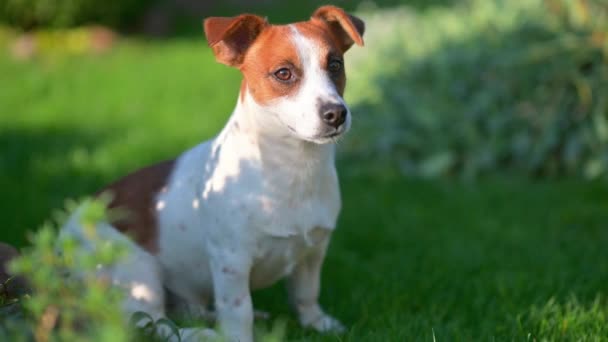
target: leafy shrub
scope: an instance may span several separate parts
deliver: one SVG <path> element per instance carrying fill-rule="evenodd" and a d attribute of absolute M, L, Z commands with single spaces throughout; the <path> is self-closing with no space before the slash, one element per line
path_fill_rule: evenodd
<path fill-rule="evenodd" d="M 65 27 L 91 23 L 103 24 L 113 26 L 121 26 L 134 18 L 136 14 L 151 2 L 143 0 L 111 0 L 107 1 L 99 0 L 0 0 L 0 21 L 25 29 L 29 29 L 42 26 L 49 27 Z"/>
<path fill-rule="evenodd" d="M 471 0 L 455 8 L 434 10 L 415 15 L 406 9 L 376 12 L 366 16 L 369 32 L 366 38 L 367 48 L 354 52 L 352 79 L 350 93 L 356 114 L 363 122 L 356 125 L 373 134 L 371 138 L 362 132 L 350 141 L 356 151 L 367 150 L 368 154 L 397 165 L 403 173 L 423 176 L 458 175 L 468 178 L 493 172 L 513 171 L 535 176 L 578 175 L 590 178 L 606 176 L 608 168 L 608 3 L 600 1 L 522 0 L 517 1 Z M 368 149 L 370 140 L 377 142 Z"/>
<path fill-rule="evenodd" d="M 172 336 L 158 336 L 159 326 L 164 325 L 169 334 L 179 335 L 177 324 L 165 318 L 154 321 L 147 313 L 137 312 L 130 319 L 130 324 L 125 324 L 125 317 L 121 310 L 122 292 L 107 279 L 99 276 L 98 270 L 111 266 L 126 256 L 126 248 L 115 242 L 97 237 L 96 228 L 98 222 L 109 222 L 122 212 L 108 212 L 106 208 L 107 200 L 103 199 L 87 199 L 79 203 L 69 201 L 66 211 L 57 211 L 55 224 L 46 224 L 32 236 L 32 246 L 10 263 L 11 273 L 26 278 L 32 294 L 26 293 L 20 298 L 7 298 L 0 293 L 0 341 L 35 341 L 39 342 L 56 341 L 97 341 L 101 342 L 142 341 L 166 341 Z M 80 221 L 87 236 L 87 246 L 73 237 L 59 235 L 57 229 L 76 208 L 80 208 Z M 256 330 L 256 339 L 266 342 L 282 341 L 285 334 L 285 324 L 279 320 L 269 329 Z"/>
<path fill-rule="evenodd" d="M 99 267 L 113 264 L 124 255 L 124 248 L 111 242 L 93 238 L 96 223 L 107 218 L 104 201 L 85 200 L 82 204 L 82 225 L 91 234 L 94 248 L 85 250 L 77 240 L 68 237 L 60 239 L 53 224 L 45 224 L 32 238 L 32 245 L 18 258 L 11 263 L 12 273 L 24 276 L 32 289 L 32 294 L 11 303 L 4 303 L 3 308 L 10 304 L 14 307 L 9 311 L 5 310 L 0 332 L 0 340 L 21 341 L 28 341 L 33 339 L 37 341 L 128 341 L 129 331 L 125 325 L 120 308 L 121 293 L 107 281 L 95 275 Z M 67 272 L 78 274 L 78 277 L 66 277 Z M 57 217 L 65 217 L 66 212 L 59 212 Z M 71 210 L 77 206 L 72 203 Z M 57 253 L 58 246 L 62 253 Z"/>

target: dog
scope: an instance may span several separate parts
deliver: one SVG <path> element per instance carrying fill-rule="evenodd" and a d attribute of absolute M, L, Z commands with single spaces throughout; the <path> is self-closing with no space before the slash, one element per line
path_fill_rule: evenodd
<path fill-rule="evenodd" d="M 216 137 L 190 149 L 176 158 L 141 169 L 109 185 L 100 192 L 113 194 L 108 208 L 126 208 L 131 215 L 114 222 L 98 223 L 98 236 L 128 243 L 130 251 L 128 258 L 104 271 L 114 284 L 125 289 L 124 311 L 128 314 L 143 310 L 156 320 L 167 316 L 169 297 L 172 306 L 206 318 L 212 306 L 222 335 L 234 341 L 252 341 L 254 313 L 250 292 L 286 278 L 290 301 L 301 325 L 322 332 L 344 332 L 344 326 L 322 309 L 318 302 L 322 263 L 341 208 L 340 190 L 335 164 L 335 142 L 348 131 L 351 125 L 351 114 L 343 98 L 345 86 L 344 53 L 354 44 L 363 45 L 364 21 L 335 6 L 322 6 L 315 11 L 309 20 L 285 25 L 272 25 L 259 15 L 245 14 L 234 17 L 211 17 L 204 20 L 204 32 L 217 62 L 240 69 L 243 77 L 236 106 L 225 127 Z M 76 212 L 63 229 L 67 234 L 86 240 Z M 184 327 L 180 332 L 182 341 L 205 336 L 210 331 Z"/>

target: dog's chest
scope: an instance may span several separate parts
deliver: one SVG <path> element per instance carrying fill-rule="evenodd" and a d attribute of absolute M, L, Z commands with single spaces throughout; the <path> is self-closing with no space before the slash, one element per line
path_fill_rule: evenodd
<path fill-rule="evenodd" d="M 265 234 L 276 237 L 283 237 L 298 236 L 304 240 L 310 230 L 319 227 L 330 229 L 334 228 L 340 208 L 340 201 L 336 175 L 328 172 L 320 176 L 300 181 L 296 176 L 291 176 L 278 175 L 265 181 L 269 184 L 265 187 L 266 191 L 261 192 L 252 199 L 251 205 L 248 209 L 248 225 L 263 235 Z"/>
<path fill-rule="evenodd" d="M 247 228 L 246 234 L 266 234 L 277 237 L 286 237 L 305 234 L 307 230 L 317 227 L 334 228 L 341 204 L 337 174 L 333 157 L 333 147 L 315 147 L 304 150 L 291 147 L 286 144 L 267 146 L 266 152 L 262 153 L 257 151 L 248 153 L 245 144 L 236 144 L 231 142 L 223 145 L 217 168 L 209 181 L 205 183 L 203 193 L 209 194 L 207 202 L 212 210 L 220 213 L 225 211 L 213 209 L 221 207 L 232 213 L 227 217 L 218 219 L 230 225 L 241 225 Z M 214 195 L 220 195 L 215 202 Z"/>
<path fill-rule="evenodd" d="M 259 238 L 257 242 L 257 249 L 250 277 L 250 284 L 252 289 L 257 289 L 266 287 L 272 284 L 278 280 L 290 274 L 300 260 L 317 248 L 322 248 L 331 233 L 330 229 L 318 227 L 309 230 L 305 233 L 286 237 L 279 237 L 270 235 L 266 235 Z"/>
<path fill-rule="evenodd" d="M 251 285 L 254 289 L 268 286 L 283 277 L 291 273 L 293 269 L 300 260 L 313 250 L 322 246 L 335 226 L 340 207 L 339 192 L 335 173 L 329 172 L 310 179 L 282 178 L 278 174 L 274 184 L 285 191 L 270 191 L 259 196 L 250 215 L 251 219 L 248 226 L 256 233 L 254 261 L 251 273 Z"/>
<path fill-rule="evenodd" d="M 201 164 L 195 150 L 183 157 L 167 193 L 158 197 L 163 209 L 159 216 L 161 224 L 161 259 L 171 278 L 191 278 L 191 283 L 200 286 L 209 282 L 210 276 L 206 261 L 233 250 L 238 251 L 239 257 L 251 260 L 251 284 L 253 288 L 262 288 L 289 274 L 301 258 L 319 245 L 335 226 L 341 205 L 337 175 L 333 162 L 318 164 L 316 168 L 306 170 L 292 163 L 269 168 L 237 157 L 243 150 L 236 151 L 229 146 L 224 145 L 220 156 L 212 163 L 208 161 Z M 207 170 L 206 177 L 200 177 L 201 172 L 192 170 Z"/>

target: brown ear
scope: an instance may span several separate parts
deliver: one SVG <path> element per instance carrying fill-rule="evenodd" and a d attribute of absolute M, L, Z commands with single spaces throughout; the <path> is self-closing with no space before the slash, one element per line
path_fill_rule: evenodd
<path fill-rule="evenodd" d="M 342 46 L 343 51 L 347 50 L 355 43 L 360 46 L 365 45 L 362 37 L 365 30 L 365 25 L 362 20 L 354 16 L 347 14 L 343 9 L 333 6 L 327 5 L 317 9 L 311 17 L 322 20 L 326 22 L 334 34 L 339 40 Z"/>
<path fill-rule="evenodd" d="M 269 24 L 265 19 L 255 15 L 248 14 L 244 14 L 236 17 L 211 17 L 204 20 L 204 30 L 209 45 L 213 50 L 218 62 L 231 66 L 238 66 L 242 64 L 245 53 L 257 37 Z"/>

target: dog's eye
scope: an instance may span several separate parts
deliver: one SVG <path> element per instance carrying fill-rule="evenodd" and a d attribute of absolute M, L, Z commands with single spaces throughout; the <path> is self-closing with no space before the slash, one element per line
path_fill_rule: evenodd
<path fill-rule="evenodd" d="M 342 70 L 342 66 L 343 66 L 342 62 L 338 60 L 333 60 L 332 62 L 331 60 L 328 66 L 328 70 L 333 73 L 336 73 Z"/>
<path fill-rule="evenodd" d="M 278 80 L 283 81 L 289 81 L 292 77 L 292 72 L 287 68 L 282 68 L 280 69 L 274 73 L 274 75 Z"/>

